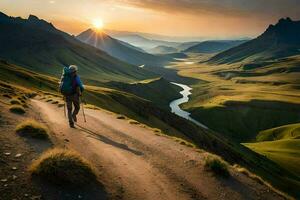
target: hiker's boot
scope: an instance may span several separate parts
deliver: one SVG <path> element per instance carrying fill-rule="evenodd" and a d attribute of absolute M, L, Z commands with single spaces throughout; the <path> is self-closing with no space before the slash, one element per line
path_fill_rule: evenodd
<path fill-rule="evenodd" d="M 75 128 L 74 124 L 72 123 L 69 124 L 70 128 Z"/>
<path fill-rule="evenodd" d="M 74 122 L 77 122 L 77 118 L 76 115 L 73 115 L 72 117 Z"/>

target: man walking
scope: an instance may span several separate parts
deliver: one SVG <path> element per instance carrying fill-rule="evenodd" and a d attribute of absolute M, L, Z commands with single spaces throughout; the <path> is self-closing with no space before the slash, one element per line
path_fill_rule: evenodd
<path fill-rule="evenodd" d="M 81 97 L 83 90 L 84 92 L 84 87 L 77 73 L 79 68 L 75 65 L 70 65 L 69 67 L 65 67 L 63 71 L 63 74 L 61 78 L 60 87 L 60 91 L 64 96 L 65 101 L 66 101 L 68 113 L 69 124 L 71 128 L 75 128 L 74 123 L 75 122 L 77 122 L 77 114 L 79 113 L 80 107 L 80 95 Z M 73 104 L 74 106 L 74 112 L 73 109 Z"/>

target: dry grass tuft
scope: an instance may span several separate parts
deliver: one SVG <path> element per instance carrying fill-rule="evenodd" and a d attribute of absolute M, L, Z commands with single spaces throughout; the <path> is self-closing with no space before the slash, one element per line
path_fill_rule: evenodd
<path fill-rule="evenodd" d="M 11 99 L 13 97 L 11 95 L 7 94 L 5 94 L 1 95 L 6 98 Z"/>
<path fill-rule="evenodd" d="M 140 122 L 133 120 L 129 120 L 129 124 L 138 125 L 140 124 Z"/>
<path fill-rule="evenodd" d="M 29 169 L 32 176 L 36 176 L 50 182 L 58 185 L 69 184 L 78 186 L 88 184 L 96 181 L 96 174 L 93 166 L 85 159 L 75 152 L 73 151 L 61 149 L 52 149 L 43 154 L 39 159 L 33 162 Z"/>
<path fill-rule="evenodd" d="M 182 145 L 193 148 L 195 148 L 197 147 L 193 144 L 183 139 L 175 137 L 172 137 L 175 141 Z"/>
<path fill-rule="evenodd" d="M 260 184 L 264 184 L 264 180 L 260 177 L 252 173 L 248 170 L 247 169 L 240 166 L 236 164 L 233 167 L 236 171 L 245 175 L 254 180 L 258 183 Z"/>
<path fill-rule="evenodd" d="M 11 101 L 10 99 L 10 104 L 15 105 L 21 105 L 22 104 L 20 100 L 16 99 L 12 99 Z"/>
<path fill-rule="evenodd" d="M 226 178 L 230 177 L 229 166 L 229 164 L 220 157 L 212 154 L 207 154 L 207 156 L 205 158 L 205 165 L 204 165 L 206 169 L 211 171 L 215 174 L 222 177 Z"/>
<path fill-rule="evenodd" d="M 119 115 L 118 114 L 117 119 L 125 119 L 127 118 L 123 115 Z"/>
<path fill-rule="evenodd" d="M 24 114 L 26 111 L 25 110 L 22 106 L 18 105 L 12 105 L 9 109 L 12 113 L 19 114 Z"/>
<path fill-rule="evenodd" d="M 16 132 L 22 136 L 25 136 L 40 139 L 48 139 L 49 137 L 49 132 L 48 128 L 43 125 L 40 123 L 34 120 L 27 120 L 19 124 L 16 128 Z"/>
<path fill-rule="evenodd" d="M 57 106 L 60 107 L 64 107 L 65 103 L 58 103 Z"/>

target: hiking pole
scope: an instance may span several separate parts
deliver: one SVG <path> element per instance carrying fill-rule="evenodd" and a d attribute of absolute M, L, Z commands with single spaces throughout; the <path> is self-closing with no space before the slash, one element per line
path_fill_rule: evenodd
<path fill-rule="evenodd" d="M 82 96 L 81 95 L 82 108 L 83 115 L 84 119 L 85 124 L 86 122 L 86 118 L 84 110 L 84 104 Z"/>
<path fill-rule="evenodd" d="M 66 119 L 66 102 L 65 97 L 63 98 L 64 102 L 64 116 Z"/>

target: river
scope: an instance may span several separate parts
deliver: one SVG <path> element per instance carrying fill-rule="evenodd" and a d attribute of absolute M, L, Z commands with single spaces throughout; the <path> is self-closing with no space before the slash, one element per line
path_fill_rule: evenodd
<path fill-rule="evenodd" d="M 180 106 L 180 105 L 189 101 L 189 97 L 192 93 L 191 92 L 192 88 L 189 87 L 189 86 L 182 84 L 171 82 L 171 83 L 180 87 L 183 89 L 180 93 L 182 96 L 182 97 L 173 101 L 169 104 L 171 109 L 171 112 L 194 123 L 199 126 L 203 128 L 208 129 L 208 127 L 207 127 L 198 121 L 189 116 L 192 114 L 188 112 L 181 109 Z"/>

